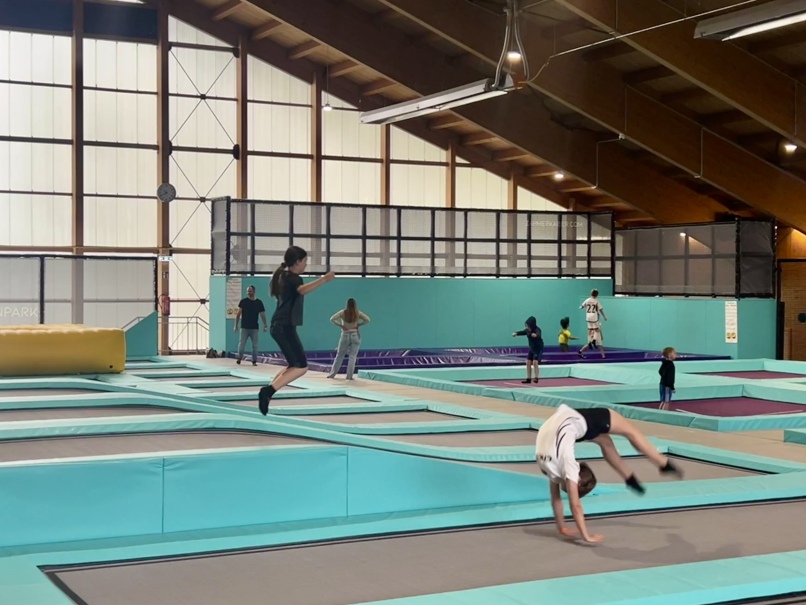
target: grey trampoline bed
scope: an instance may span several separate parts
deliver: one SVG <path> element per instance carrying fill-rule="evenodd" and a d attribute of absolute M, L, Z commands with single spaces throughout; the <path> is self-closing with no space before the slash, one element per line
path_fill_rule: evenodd
<path fill-rule="evenodd" d="M 684 480 L 700 480 L 730 478 L 759 475 L 764 473 L 756 471 L 671 455 L 670 459 L 685 472 Z M 624 457 L 627 466 L 636 474 L 639 481 L 646 483 L 672 481 L 678 481 L 674 475 L 661 475 L 653 463 L 646 458 L 641 456 Z M 513 463 L 460 463 L 492 469 L 543 476 L 536 462 L 515 462 Z M 623 483 L 621 478 L 604 459 L 581 460 L 589 465 L 596 476 L 599 483 Z"/>
<path fill-rule="evenodd" d="M 97 394 L 107 394 L 111 391 L 100 389 L 86 389 L 80 388 L 68 389 L 46 388 L 30 388 L 28 389 L 0 389 L 0 398 L 7 397 L 43 397 L 80 394 L 84 395 Z"/>
<path fill-rule="evenodd" d="M 591 530 L 605 535 L 605 542 L 592 549 L 557 539 L 553 521 L 380 536 L 192 556 L 110 563 L 58 569 L 43 569 L 55 583 L 79 605 L 174 605 L 178 604 L 213 605 L 236 602 L 245 605 L 344 605 L 556 578 L 655 567 L 799 550 L 803 545 L 801 532 L 792 532 L 792 523 L 802 512 L 803 500 L 795 501 L 590 517 Z"/>
<path fill-rule="evenodd" d="M 169 408 L 161 406 L 129 405 L 109 406 L 75 407 L 12 409 L 0 409 L 0 422 L 15 421 L 63 419 L 94 418 L 151 415 L 176 414 L 184 413 L 184 410 Z"/>
<path fill-rule="evenodd" d="M 283 417 L 336 424 L 372 424 L 422 422 L 437 422 L 467 420 L 474 420 L 469 418 L 429 411 L 402 411 L 400 412 L 383 412 L 332 414 L 287 415 Z"/>
<path fill-rule="evenodd" d="M 346 396 L 324 396 L 320 397 L 305 397 L 273 398 L 269 407 L 305 406 L 312 405 L 349 404 L 361 404 L 368 403 L 367 400 Z M 223 403 L 248 406 L 257 406 L 257 390 L 253 397 L 244 396 L 243 399 L 237 399 L 217 400 Z M 217 398 L 214 396 L 208 398 L 215 399 Z M 220 395 L 224 393 L 216 393 L 216 395 Z"/>
<path fill-rule="evenodd" d="M 536 430 L 501 430 L 497 431 L 478 431 L 406 434 L 384 435 L 373 435 L 373 437 L 392 441 L 447 447 L 493 447 L 534 446 L 537 434 Z"/>
<path fill-rule="evenodd" d="M 253 447 L 283 445 L 326 445 L 321 441 L 284 435 L 252 432 L 207 430 L 201 431 L 159 432 L 67 437 L 54 437 L 11 440 L 0 441 L 0 462 L 5 462 L 71 458 L 76 457 L 116 455 L 146 453 L 160 453 L 174 451 L 202 449 L 217 449 L 239 447 Z"/>

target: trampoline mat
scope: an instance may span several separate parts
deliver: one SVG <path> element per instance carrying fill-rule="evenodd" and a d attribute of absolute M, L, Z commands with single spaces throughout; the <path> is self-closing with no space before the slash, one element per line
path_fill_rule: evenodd
<path fill-rule="evenodd" d="M 806 405 L 797 404 L 745 397 L 738 397 L 734 398 L 721 398 L 690 400 L 672 400 L 669 411 L 685 412 L 703 415 L 726 417 L 734 417 L 760 415 L 781 415 L 801 413 L 806 413 Z M 646 402 L 628 405 L 639 407 L 652 408 L 657 409 L 660 404 L 656 402 Z"/>
<path fill-rule="evenodd" d="M 146 377 L 159 376 L 170 373 L 179 373 L 184 372 L 189 373 L 193 373 L 195 370 L 185 367 L 169 367 L 163 368 L 154 369 L 150 368 L 146 369 L 139 368 L 133 369 L 126 369 L 126 373 L 131 373 L 141 377 Z"/>
<path fill-rule="evenodd" d="M 202 383 L 196 383 L 191 388 L 202 390 L 207 393 L 216 394 L 245 393 L 253 393 L 256 398 L 259 391 L 262 386 L 267 386 L 270 382 L 263 384 L 228 387 L 214 386 L 207 386 Z M 281 391 L 299 391 L 299 387 L 289 386 L 284 386 Z"/>
<path fill-rule="evenodd" d="M 213 383 L 223 381 L 229 381 L 246 380 L 240 377 L 229 375 L 212 376 L 208 375 L 195 376 L 193 375 L 183 375 L 181 376 L 144 376 L 151 380 L 163 382 L 191 382 L 204 384 L 206 382 Z"/>
<path fill-rule="evenodd" d="M 425 445 L 449 447 L 483 447 L 534 446 L 538 431 L 530 430 L 502 430 L 500 431 L 486 431 L 447 433 L 431 433 L 400 435 L 373 435 L 374 438 Z"/>
<path fill-rule="evenodd" d="M 333 396 L 331 397 L 310 397 L 288 398 L 273 398 L 271 401 L 271 407 L 304 406 L 339 404 L 367 404 L 366 400 L 345 396 Z M 257 394 L 256 396 L 247 398 L 234 400 L 218 400 L 222 403 L 249 406 L 257 406 Z"/>
<path fill-rule="evenodd" d="M 729 377 L 744 379 L 778 379 L 801 378 L 806 378 L 806 375 L 782 372 L 768 371 L 739 371 L 735 372 L 722 372 L 706 373 L 705 375 Z"/>
<path fill-rule="evenodd" d="M 466 381 L 474 384 L 491 387 L 506 388 L 525 388 L 558 387 L 587 386 L 608 386 L 612 384 L 607 382 L 569 377 L 561 377 L 559 378 L 541 378 L 539 383 L 522 383 L 522 379 L 515 378 L 507 380 L 494 380 Z"/>
<path fill-rule="evenodd" d="M 685 480 L 705 480 L 751 476 L 761 474 L 754 471 L 700 461 L 669 456 L 685 473 Z M 674 475 L 660 474 L 654 464 L 645 457 L 626 457 L 625 461 L 628 467 L 634 471 L 640 482 L 647 483 L 678 481 Z M 536 462 L 514 463 L 465 463 L 475 466 L 522 473 L 543 476 Z M 609 465 L 605 460 L 584 460 L 590 467 L 596 476 L 599 483 L 623 483 L 622 479 Z"/>
<path fill-rule="evenodd" d="M 324 414 L 287 416 L 292 418 L 341 424 L 370 424 L 393 423 L 424 422 L 436 422 L 466 420 L 473 420 L 469 418 L 428 411 L 405 411 L 401 412 L 382 412 L 347 414 Z"/>
<path fill-rule="evenodd" d="M 625 515 L 589 519 L 590 530 L 605 536 L 605 541 L 595 547 L 583 547 L 557 538 L 553 522 L 393 536 L 170 560 L 134 562 L 112 566 L 51 571 L 52 575 L 88 605 L 172 605 L 183 603 L 218 605 L 231 602 L 235 594 L 239 605 L 345 605 L 524 582 L 784 552 L 803 549 L 802 533 L 792 530 L 792 524 L 802 513 L 803 501 Z"/>
<path fill-rule="evenodd" d="M 38 420 L 92 418 L 174 414 L 184 413 L 184 410 L 153 406 L 117 406 L 99 407 L 46 408 L 28 409 L 6 409 L 0 410 L 0 422 Z"/>
<path fill-rule="evenodd" d="M 0 398 L 5 397 L 33 397 L 44 398 L 53 396 L 84 394 L 99 394 L 110 393 L 108 391 L 93 389 L 68 389 L 34 388 L 32 389 L 0 389 Z"/>
<path fill-rule="evenodd" d="M 306 444 L 322 444 L 320 441 L 277 434 L 219 431 L 208 431 L 149 433 L 32 439 L 0 441 L 0 462 L 130 454 L 157 453 L 186 450 Z"/>

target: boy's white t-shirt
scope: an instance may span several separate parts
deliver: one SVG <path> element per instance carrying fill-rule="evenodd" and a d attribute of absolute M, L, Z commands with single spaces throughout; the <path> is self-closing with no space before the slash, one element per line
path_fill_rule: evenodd
<path fill-rule="evenodd" d="M 602 308 L 602 304 L 599 300 L 589 296 L 582 304 L 580 308 L 586 310 L 586 321 L 591 323 L 598 322 L 600 313 Z"/>
<path fill-rule="evenodd" d="M 580 467 L 575 457 L 575 443 L 587 433 L 587 424 L 583 416 L 566 404 L 561 404 L 553 415 L 540 427 L 536 441 L 536 456 L 539 467 L 553 482 L 559 483 L 568 479 L 578 484 Z"/>

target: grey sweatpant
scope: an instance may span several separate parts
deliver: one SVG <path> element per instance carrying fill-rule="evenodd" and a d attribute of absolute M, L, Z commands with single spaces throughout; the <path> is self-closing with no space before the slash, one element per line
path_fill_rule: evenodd
<path fill-rule="evenodd" d="M 247 339 L 251 339 L 252 347 L 252 360 L 257 362 L 258 351 L 259 329 L 247 329 L 241 328 L 240 339 L 238 354 L 238 358 L 242 360 Z"/>

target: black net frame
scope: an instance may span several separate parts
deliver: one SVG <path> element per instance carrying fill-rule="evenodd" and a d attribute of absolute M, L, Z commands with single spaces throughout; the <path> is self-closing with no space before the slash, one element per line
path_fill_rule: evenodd
<path fill-rule="evenodd" d="M 734 220 L 705 224 L 691 224 L 617 229 L 615 233 L 615 249 L 614 294 L 632 296 L 776 298 L 776 223 L 768 220 L 738 218 Z"/>
<path fill-rule="evenodd" d="M 211 272 L 215 274 L 248 275 L 271 274 L 279 264 L 286 248 L 292 244 L 302 246 L 309 254 L 307 272 L 314 275 L 332 271 L 345 275 L 378 276 L 482 277 L 611 278 L 614 273 L 614 225 L 612 212 L 596 213 L 457 209 L 254 200 L 225 197 L 212 200 Z M 221 236 L 222 225 L 226 232 L 225 238 Z"/>

